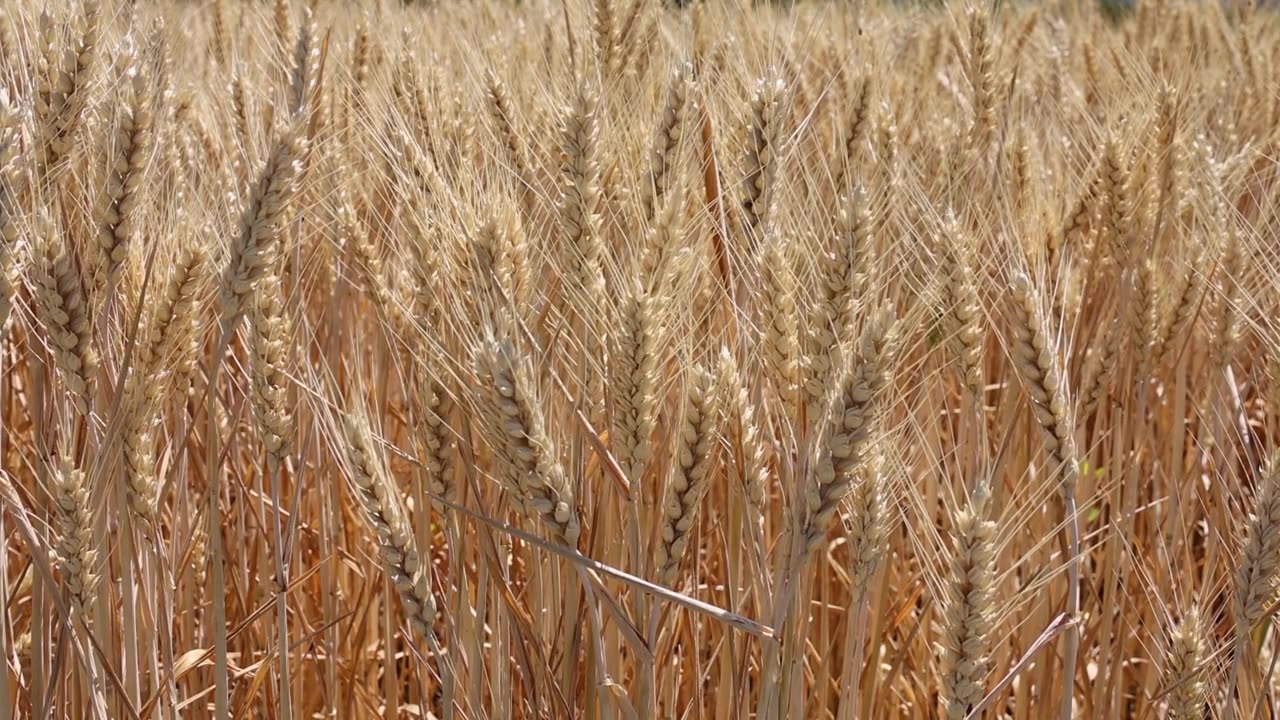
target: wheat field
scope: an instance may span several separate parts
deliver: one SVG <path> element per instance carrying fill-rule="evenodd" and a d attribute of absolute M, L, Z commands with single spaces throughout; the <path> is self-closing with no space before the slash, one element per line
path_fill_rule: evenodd
<path fill-rule="evenodd" d="M 0 21 L 0 719 L 418 718 L 1003 719 L 1280 717 L 1280 453 L 1280 15 L 1249 3 L 1140 0 L 1135 8 L 1064 0 L 1044 4 L 571 0 L 397 2 L 10 0 Z"/>

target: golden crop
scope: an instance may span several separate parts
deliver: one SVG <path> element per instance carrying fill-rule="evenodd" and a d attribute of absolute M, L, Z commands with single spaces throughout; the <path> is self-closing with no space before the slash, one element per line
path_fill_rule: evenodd
<path fill-rule="evenodd" d="M 1133 9 L 1074 2 L 924 5 L 848 2 L 569 0 L 396 2 L 11 0 L 0 24 L 0 719 L 479 718 L 1005 719 L 1275 717 L 1280 561 L 1280 16 L 1250 3 L 1142 1 Z"/>

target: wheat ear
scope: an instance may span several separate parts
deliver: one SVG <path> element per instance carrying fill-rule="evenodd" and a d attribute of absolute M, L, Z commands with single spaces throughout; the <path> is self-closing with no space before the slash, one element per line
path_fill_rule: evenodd
<path fill-rule="evenodd" d="M 1018 274 L 1014 279 L 1012 286 L 1016 318 L 1011 328 L 1013 357 L 1030 398 L 1035 419 L 1044 431 L 1047 450 L 1063 496 L 1073 494 L 1078 476 L 1078 458 L 1074 436 L 1074 423 L 1071 402 L 1057 353 L 1057 341 L 1051 334 L 1042 303 L 1025 275 Z"/>
<path fill-rule="evenodd" d="M 80 272 L 76 265 L 65 238 L 61 236 L 47 212 L 41 209 L 35 219 L 35 247 L 34 290 L 51 352 L 76 409 L 82 415 L 87 414 L 92 400 L 92 388 L 97 365 L 97 356 L 91 345 L 92 321 Z"/>
<path fill-rule="evenodd" d="M 684 194 L 678 187 L 666 192 L 662 206 L 655 211 L 656 215 L 646 233 L 640 259 L 640 276 L 647 293 L 656 296 L 669 296 L 683 277 L 681 272 L 684 268 L 682 260 L 688 256 L 688 250 L 683 247 L 684 237 Z"/>
<path fill-rule="evenodd" d="M 429 569 L 418 549 L 412 532 L 404 519 L 398 492 L 388 477 L 366 420 L 348 414 L 343 427 L 348 478 L 365 512 L 366 520 L 376 535 L 384 570 L 395 586 L 411 628 L 416 636 L 426 641 L 433 651 L 438 651 L 440 646 L 434 632 L 434 626 L 437 609 L 430 582 Z"/>
<path fill-rule="evenodd" d="M 278 272 L 272 271 L 265 276 L 253 298 L 253 309 L 251 316 L 250 367 L 251 403 L 263 443 L 271 460 L 280 466 L 290 453 L 293 433 L 293 416 L 288 402 L 289 372 L 292 342 L 281 281 Z"/>
<path fill-rule="evenodd" d="M 818 456 L 815 481 L 804 492 L 805 511 L 800 537 L 804 554 L 809 555 L 819 547 L 838 512 L 841 503 L 854 487 L 856 478 L 867 467 L 867 457 L 885 401 L 885 392 L 892 382 L 898 348 L 895 312 L 886 306 L 869 318 L 860 338 L 852 366 L 829 405 L 824 439 Z M 866 506 L 868 518 L 873 514 L 874 499 L 869 488 L 861 488 L 858 502 Z"/>
<path fill-rule="evenodd" d="M 1068 535 L 1068 592 L 1066 611 L 1072 621 L 1079 611 L 1080 588 L 1079 531 L 1075 493 L 1079 470 L 1079 462 L 1074 436 L 1074 416 L 1059 358 L 1056 338 L 1051 333 L 1041 299 L 1033 290 L 1027 277 L 1020 273 L 1013 278 L 1012 289 L 1016 318 L 1011 329 L 1014 361 L 1030 399 L 1036 421 L 1042 428 L 1046 446 L 1064 505 Z M 1078 627 L 1073 624 L 1066 630 L 1064 656 L 1065 678 L 1060 716 L 1064 720 L 1071 720 L 1074 706 L 1074 675 L 1080 635 Z"/>
<path fill-rule="evenodd" d="M 616 59 L 617 45 L 617 36 L 614 24 L 614 15 L 611 0 L 592 0 L 592 28 L 597 62 L 602 76 L 607 77 L 611 74 Z"/>
<path fill-rule="evenodd" d="M 800 386 L 800 350 L 796 293 L 796 279 L 786 252 L 786 241 L 775 228 L 768 231 L 759 263 L 761 277 L 760 304 L 760 318 L 764 359 L 766 374 L 775 392 L 784 403 L 793 402 Z"/>
<path fill-rule="evenodd" d="M 1236 229 L 1231 227 L 1224 242 L 1218 272 L 1218 297 L 1213 320 L 1213 350 L 1212 359 L 1219 370 L 1226 368 L 1233 362 L 1243 334 L 1243 320 L 1241 310 L 1241 278 L 1243 274 L 1245 260 Z"/>
<path fill-rule="evenodd" d="M 1205 267 L 1205 260 L 1208 254 L 1207 248 L 1201 246 L 1192 258 L 1185 263 L 1181 273 L 1177 292 L 1172 295 L 1174 304 L 1167 314 L 1159 336 L 1160 345 L 1167 360 L 1173 352 L 1181 352 L 1184 344 L 1193 329 L 1193 324 L 1201 309 L 1207 285 L 1206 280 L 1208 271 Z"/>
<path fill-rule="evenodd" d="M 821 253 L 819 289 L 812 317 L 805 385 L 813 417 L 817 418 L 819 405 L 829 393 L 843 364 L 843 349 L 849 342 L 856 310 L 865 286 L 871 249 L 873 223 L 862 188 L 858 187 L 846 195 L 836 220 L 831 249 Z"/>
<path fill-rule="evenodd" d="M 989 636 L 992 624 L 995 579 L 996 523 L 986 518 L 986 504 L 989 492 L 985 484 L 980 483 L 966 507 L 955 514 L 953 534 L 955 546 L 951 564 L 951 581 L 943 615 L 944 628 L 943 673 L 941 698 L 944 716 L 950 720 L 963 720 L 985 695 L 985 681 L 989 666 Z"/>
<path fill-rule="evenodd" d="M 784 84 L 780 78 L 759 80 L 751 102 L 751 117 L 744 168 L 742 208 L 748 234 L 753 236 L 759 228 L 765 225 L 775 190 L 782 138 L 782 99 Z"/>
<path fill-rule="evenodd" d="M 683 406 L 675 440 L 675 459 L 665 490 L 656 557 L 656 576 L 659 583 L 670 586 L 675 581 L 678 569 L 695 526 L 702 499 L 707 489 L 713 452 L 717 438 L 720 412 L 714 392 L 711 374 L 702 366 L 694 366 L 687 377 Z"/>
<path fill-rule="evenodd" d="M 993 70 L 993 54 L 991 49 L 990 22 L 987 13 L 972 7 L 968 12 L 969 30 L 969 54 L 967 60 L 967 69 L 972 92 L 973 118 L 968 137 L 971 148 L 980 153 L 990 147 L 996 129 L 995 116 L 996 91 Z"/>
<path fill-rule="evenodd" d="M 569 255 L 568 285 L 583 295 L 571 304 L 586 308 L 587 318 L 592 319 L 603 307 L 605 296 L 603 269 L 604 249 L 600 233 L 600 172 L 598 156 L 599 130 L 597 114 L 597 96 L 585 83 L 580 85 L 572 106 L 565 113 L 563 122 L 564 152 L 562 189 L 558 211 L 561 228 Z"/>
<path fill-rule="evenodd" d="M 973 251 L 969 240 L 952 216 L 947 224 L 944 258 L 945 305 L 944 328 L 953 352 L 960 362 L 961 374 L 966 390 L 976 397 L 981 395 L 983 387 L 983 341 L 985 334 L 982 324 L 982 308 L 974 271 Z"/>
<path fill-rule="evenodd" d="M 40 17 L 40 32 L 43 54 L 40 59 L 39 80 L 36 97 L 35 114 L 38 126 L 37 166 L 41 176 L 45 176 L 71 153 L 77 132 L 83 122 L 84 111 L 98 60 L 100 20 L 99 7 L 97 0 L 87 0 L 83 4 L 83 12 L 76 23 L 79 38 L 60 60 L 52 22 L 46 11 Z"/>
<path fill-rule="evenodd" d="M 659 385 L 659 346 L 663 338 L 656 303 L 641 285 L 635 283 L 623 301 L 620 314 L 621 325 L 615 336 L 616 350 L 611 356 L 614 361 L 614 396 L 612 447 L 615 457 L 633 488 L 633 495 L 639 497 L 636 489 L 651 458 L 653 433 L 657 422 Z"/>
<path fill-rule="evenodd" d="M 54 519 L 53 534 L 58 568 L 64 586 L 70 596 L 72 614 L 82 618 L 90 606 L 100 578 L 96 567 L 97 555 L 93 533 L 93 520 L 88 487 L 84 472 L 76 467 L 70 457 L 62 457 L 52 472 L 50 492 L 53 500 Z"/>
<path fill-rule="evenodd" d="M 695 89 L 692 66 L 686 63 L 674 72 L 669 83 L 665 103 L 660 113 L 650 158 L 650 185 L 643 197 L 647 216 L 651 219 L 655 218 L 658 211 L 664 204 L 664 199 L 672 183 L 675 168 L 688 117 L 697 109 L 693 107 L 692 96 Z"/>
<path fill-rule="evenodd" d="M 1117 262 L 1124 266 L 1133 251 L 1133 241 L 1136 231 L 1136 220 L 1138 211 L 1137 190 L 1132 170 L 1116 139 L 1112 137 L 1107 140 L 1104 150 L 1102 174 L 1102 189 L 1105 205 L 1103 229 L 1106 234 L 1098 240 L 1105 243 L 1104 247 Z"/>
<path fill-rule="evenodd" d="M 451 502 L 456 502 L 459 496 L 459 488 L 456 479 L 455 431 L 450 425 L 450 418 L 454 405 L 443 371 L 440 367 L 436 350 L 424 347 L 420 352 L 418 371 L 418 401 L 421 413 L 419 436 L 423 445 L 422 463 L 427 473 L 428 487 L 432 493 Z"/>
<path fill-rule="evenodd" d="M 516 357 L 517 350 L 508 339 L 496 339 L 490 331 L 476 352 L 477 373 L 485 395 L 484 411 L 495 439 L 494 447 L 499 459 L 499 478 L 515 496 L 517 506 L 533 519 L 542 521 L 556 539 L 571 547 L 576 546 L 580 533 L 580 526 L 572 489 L 544 420 L 540 399 L 534 386 L 532 371 L 522 359 Z"/>
<path fill-rule="evenodd" d="M 125 80 L 127 96 L 125 111 L 116 123 L 102 202 L 99 212 L 97 287 L 104 287 L 117 272 L 127 256 L 130 244 L 137 233 L 142 192 L 151 150 L 153 121 L 149 85 L 137 65 L 127 70 Z"/>
<path fill-rule="evenodd" d="M 856 168 L 864 146 L 870 135 L 875 89 L 874 79 L 870 69 L 865 67 L 857 78 L 848 82 L 843 94 L 847 104 L 842 131 L 841 143 L 843 148 L 843 155 L 837 171 L 835 187 L 837 193 L 843 193 L 851 176 L 851 171 Z"/>
<path fill-rule="evenodd" d="M 757 408 L 749 396 L 748 385 L 731 353 L 725 347 L 720 354 L 716 392 L 725 416 L 725 434 L 727 438 L 729 423 L 736 424 L 737 449 L 729 454 L 729 460 L 742 484 L 741 489 L 747 504 L 757 522 L 763 521 L 772 475 L 768 462 L 768 447 L 757 419 Z"/>
<path fill-rule="evenodd" d="M 1245 540 L 1235 575 L 1236 592 L 1233 612 L 1238 628 L 1245 632 L 1250 631 L 1262 617 L 1263 610 L 1273 597 L 1280 577 L 1280 452 L 1272 456 L 1269 466 L 1264 470 L 1254 511 L 1248 521 Z"/>
<path fill-rule="evenodd" d="M 498 138 L 504 147 L 515 178 L 521 185 L 522 197 L 532 179 L 523 140 L 517 130 L 511 100 L 505 86 L 495 73 L 490 70 L 485 73 L 486 107 Z"/>
<path fill-rule="evenodd" d="M 233 327 L 248 308 L 247 299 L 257 282 L 267 271 L 273 259 L 296 187 L 296 181 L 305 147 L 302 122 L 296 120 L 279 138 L 262 171 L 241 217 L 239 232 L 233 243 L 221 277 L 221 300 L 224 327 Z"/>
<path fill-rule="evenodd" d="M 1270 457 L 1268 465 L 1262 469 L 1254 511 L 1247 521 L 1245 537 L 1235 571 L 1232 609 L 1235 643 L 1233 656 L 1228 676 L 1223 712 L 1223 719 L 1230 720 L 1234 718 L 1236 704 L 1234 697 L 1240 668 L 1249 649 L 1249 635 L 1261 620 L 1266 607 L 1275 597 L 1280 578 L 1280 450 Z"/>
<path fill-rule="evenodd" d="M 17 199 L 19 191 L 20 114 L 10 100 L 7 89 L 0 89 L 0 341 L 5 336 L 16 290 L 15 272 L 18 231 L 18 210 Z"/>
<path fill-rule="evenodd" d="M 1203 720 L 1210 687 L 1205 678 L 1203 665 L 1207 659 L 1208 649 L 1206 640 L 1207 632 L 1198 609 L 1192 607 L 1172 631 L 1164 672 L 1166 684 L 1172 688 L 1168 696 L 1168 720 Z"/>

